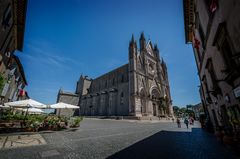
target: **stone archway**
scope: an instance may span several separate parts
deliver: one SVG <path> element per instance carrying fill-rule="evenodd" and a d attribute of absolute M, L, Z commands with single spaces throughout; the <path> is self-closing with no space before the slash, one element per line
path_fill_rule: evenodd
<path fill-rule="evenodd" d="M 162 111 L 160 107 L 160 93 L 157 88 L 152 87 L 151 90 L 150 95 L 151 93 L 152 108 L 153 109 L 152 113 L 153 111 L 152 115 L 155 116 L 159 116 L 163 113 L 160 111 Z"/>

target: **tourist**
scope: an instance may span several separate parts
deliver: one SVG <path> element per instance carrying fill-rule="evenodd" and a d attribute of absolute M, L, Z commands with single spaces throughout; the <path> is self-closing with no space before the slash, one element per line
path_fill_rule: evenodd
<path fill-rule="evenodd" d="M 194 118 L 192 116 L 191 121 L 192 119 L 192 125 L 194 125 Z"/>
<path fill-rule="evenodd" d="M 179 118 L 177 118 L 177 122 L 178 128 L 181 128 L 181 123 Z"/>
<path fill-rule="evenodd" d="M 189 122 L 187 118 L 185 118 L 184 122 L 186 125 L 186 126 L 188 130 L 188 126 Z"/>

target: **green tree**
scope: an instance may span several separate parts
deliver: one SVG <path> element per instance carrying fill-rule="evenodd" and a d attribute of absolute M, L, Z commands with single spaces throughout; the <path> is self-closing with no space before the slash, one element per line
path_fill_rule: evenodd
<path fill-rule="evenodd" d="M 178 115 L 178 112 L 180 108 L 177 106 L 173 106 L 173 111 L 175 115 Z"/>

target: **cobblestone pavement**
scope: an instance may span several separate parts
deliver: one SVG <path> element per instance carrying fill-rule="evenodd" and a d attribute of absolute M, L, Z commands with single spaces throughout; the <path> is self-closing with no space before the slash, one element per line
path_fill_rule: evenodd
<path fill-rule="evenodd" d="M 46 144 L 46 142 L 40 134 L 36 134 L 20 135 L 13 135 L 9 134 L 9 135 L 0 136 L 0 150 L 3 149 L 10 148 L 23 147 L 30 146 L 41 145 Z"/>
<path fill-rule="evenodd" d="M 169 159 L 193 159 L 233 159 L 237 158 L 228 148 L 216 140 L 215 136 L 205 132 L 196 125 L 192 128 L 188 129 L 184 126 L 178 129 L 176 124 L 169 121 L 161 122 L 145 122 L 113 120 L 84 119 L 79 129 L 71 129 L 63 131 L 53 132 L 44 132 L 40 133 L 47 143 L 46 145 L 42 145 L 27 147 L 23 147 L 11 149 L 4 149 L 0 150 L 0 159 L 38 159 L 42 158 L 55 159 L 59 158 L 64 159 L 72 159 L 79 158 L 84 159 L 119 158 L 125 159 L 129 158 L 146 159 L 156 158 Z"/>

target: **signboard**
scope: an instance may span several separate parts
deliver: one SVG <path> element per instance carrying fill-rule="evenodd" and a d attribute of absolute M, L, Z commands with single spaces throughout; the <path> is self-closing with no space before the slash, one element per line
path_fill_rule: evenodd
<path fill-rule="evenodd" d="M 233 91 L 236 98 L 240 98 L 240 86 L 236 87 Z"/>

